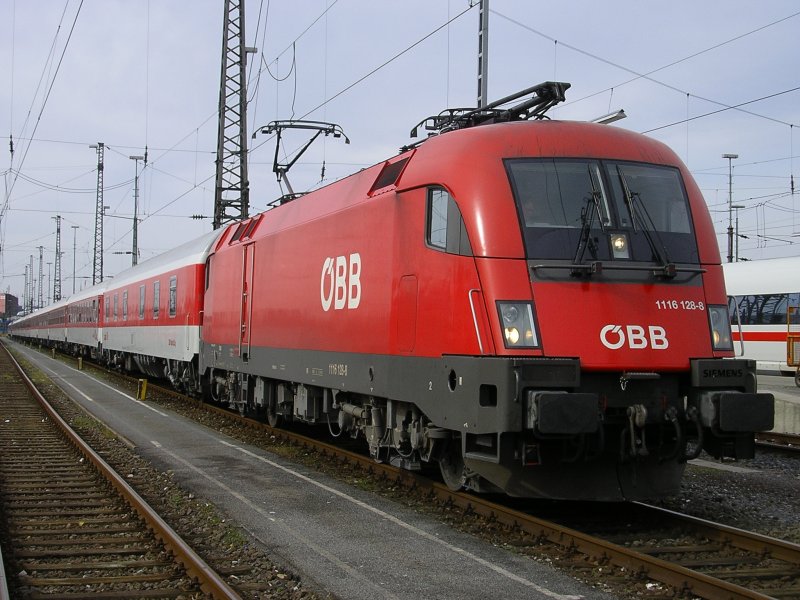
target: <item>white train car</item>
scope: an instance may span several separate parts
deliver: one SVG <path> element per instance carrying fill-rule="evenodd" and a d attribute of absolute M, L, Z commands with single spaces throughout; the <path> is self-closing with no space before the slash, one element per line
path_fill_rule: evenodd
<path fill-rule="evenodd" d="M 89 354 L 96 355 L 102 333 L 99 321 L 102 286 L 95 286 L 16 320 L 10 327 L 11 334 L 17 337 L 33 341 L 37 340 L 45 346 L 54 347 L 77 354 Z"/>
<path fill-rule="evenodd" d="M 188 390 L 196 380 L 196 370 L 203 314 L 203 300 L 205 288 L 205 262 L 222 230 L 216 230 L 155 257 L 121 273 L 112 280 L 108 280 L 103 291 L 102 342 L 103 355 L 107 362 L 132 370 L 135 365 L 138 370 L 153 377 L 167 377 L 177 386 Z"/>
<path fill-rule="evenodd" d="M 800 320 L 800 256 L 723 264 L 731 320 L 737 355 L 757 360 L 759 369 L 792 374 L 796 373 L 796 366 L 790 366 L 787 362 L 787 348 L 790 326 L 797 330 Z"/>
<path fill-rule="evenodd" d="M 13 336 L 31 341 L 37 341 L 45 345 L 54 345 L 66 342 L 66 313 L 68 304 L 67 300 L 62 300 L 45 308 L 23 316 L 15 320 L 10 326 L 9 330 Z"/>
<path fill-rule="evenodd" d="M 102 331 L 102 325 L 100 321 L 100 315 L 104 284 L 100 283 L 75 294 L 67 299 L 65 319 L 65 349 L 75 354 L 87 354 L 97 358 L 101 349 Z"/>

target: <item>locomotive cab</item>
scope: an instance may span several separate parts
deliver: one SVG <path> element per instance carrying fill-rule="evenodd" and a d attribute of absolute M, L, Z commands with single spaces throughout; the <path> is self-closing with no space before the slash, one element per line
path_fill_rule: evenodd
<path fill-rule="evenodd" d="M 691 199 L 678 158 L 645 163 L 640 155 L 614 151 L 611 144 L 592 156 L 522 156 L 502 159 L 523 242 L 525 273 L 512 259 L 476 258 L 481 281 L 497 285 L 496 291 L 486 284 L 482 293 L 496 304 L 497 355 L 512 357 L 516 399 L 522 415 L 520 433 L 502 435 L 488 443 L 486 437 L 462 432 L 462 452 L 467 467 L 512 494 L 568 495 L 570 484 L 535 490 L 530 471 L 564 468 L 592 484 L 593 494 L 613 496 L 618 482 L 621 497 L 656 496 L 676 492 L 685 462 L 705 450 L 716 457 L 752 458 L 754 450 L 753 432 L 773 428 L 773 396 L 756 392 L 755 363 L 733 359 L 733 345 L 717 257 L 707 247 L 714 234 L 696 197 Z"/>
<path fill-rule="evenodd" d="M 478 110 L 450 110 L 422 122 L 437 133 L 393 158 L 263 213 L 255 226 L 233 225 L 221 235 L 208 261 L 199 372 L 213 396 L 241 410 L 264 411 L 272 424 L 289 418 L 328 427 L 333 435 L 363 436 L 374 458 L 414 470 L 424 461 L 438 463 L 447 485 L 527 497 L 612 500 L 657 498 L 677 492 L 686 461 L 704 449 L 716 456 L 751 456 L 754 432 L 772 427 L 772 396 L 756 392 L 755 364 L 733 357 L 725 289 L 713 225 L 699 190 L 681 161 L 663 144 L 634 133 L 603 125 L 553 121 L 523 122 L 562 98 L 566 84 L 552 83 L 529 89 L 538 96 L 506 111 L 497 102 Z"/>

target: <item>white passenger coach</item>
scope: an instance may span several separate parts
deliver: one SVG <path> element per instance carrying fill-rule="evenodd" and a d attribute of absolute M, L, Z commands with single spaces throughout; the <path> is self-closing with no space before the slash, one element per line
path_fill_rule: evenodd
<path fill-rule="evenodd" d="M 723 265 L 737 355 L 758 360 L 758 369 L 776 371 L 786 374 L 797 374 L 798 349 L 800 345 L 800 257 L 787 257 L 743 262 L 727 263 Z"/>

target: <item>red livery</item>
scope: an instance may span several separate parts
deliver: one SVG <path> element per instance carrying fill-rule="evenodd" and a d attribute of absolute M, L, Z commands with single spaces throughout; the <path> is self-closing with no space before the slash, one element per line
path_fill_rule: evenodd
<path fill-rule="evenodd" d="M 772 396 L 755 392 L 755 362 L 734 358 L 722 270 L 713 227 L 700 192 L 680 159 L 663 144 L 634 133 L 604 125 L 524 119 L 542 115 L 529 107 L 563 94 L 564 84 L 545 84 L 528 90 L 535 98 L 514 110 L 449 111 L 429 120 L 438 133 L 391 159 L 187 245 L 173 257 L 149 260 L 96 291 L 104 306 L 98 326 L 103 341 L 84 348 L 125 367 L 166 374 L 176 384 L 247 412 L 262 413 L 274 424 L 291 419 L 326 425 L 334 435 L 364 436 L 374 458 L 415 470 L 423 461 L 438 462 L 447 485 L 533 497 L 594 499 L 657 498 L 677 491 L 685 462 L 705 449 L 716 456 L 752 456 L 754 431 L 772 428 Z M 30 316 L 14 324 L 14 335 L 41 337 Z M 156 281 L 160 284 L 159 318 L 152 318 Z M 169 281 L 178 282 L 174 306 Z"/>

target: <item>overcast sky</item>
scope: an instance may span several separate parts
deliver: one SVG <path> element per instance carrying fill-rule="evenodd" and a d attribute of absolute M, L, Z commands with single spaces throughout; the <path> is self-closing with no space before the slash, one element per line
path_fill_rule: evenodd
<path fill-rule="evenodd" d="M 22 297 L 24 268 L 33 253 L 37 278 L 39 246 L 44 246 L 44 281 L 54 259 L 56 214 L 62 215 L 62 294 L 67 295 L 91 282 L 97 157 L 90 144 L 105 143 L 105 273 L 112 276 L 130 265 L 132 243 L 134 156 L 148 151 L 148 164 L 140 177 L 140 261 L 211 230 L 211 219 L 191 220 L 190 215 L 212 216 L 223 13 L 223 0 L 0 0 L 0 107 L 2 198 L 0 289 Z M 622 107 L 629 117 L 612 125 L 647 134 L 670 145 L 691 169 L 712 213 L 723 258 L 727 253 L 728 161 L 721 155 L 733 152 L 733 203 L 739 206 L 740 256 L 756 259 L 800 254 L 800 193 L 791 196 L 790 175 L 800 176 L 800 5 L 794 0 L 757 2 L 676 0 L 671 2 L 491 0 L 489 98 L 494 99 L 549 79 L 571 82 L 567 103 L 550 113 L 553 118 L 589 120 Z M 449 106 L 475 106 L 478 12 L 467 0 L 247 0 L 246 44 L 259 50 L 250 57 L 248 135 L 273 119 L 306 118 L 340 123 L 352 144 L 330 138 L 316 144 L 289 173 L 295 191 L 311 189 L 394 155 L 418 121 Z M 271 170 L 275 143 L 260 135 L 251 144 L 249 168 L 251 212 L 259 212 L 282 193 Z M 300 145 L 300 137 L 288 140 L 289 151 Z"/>

